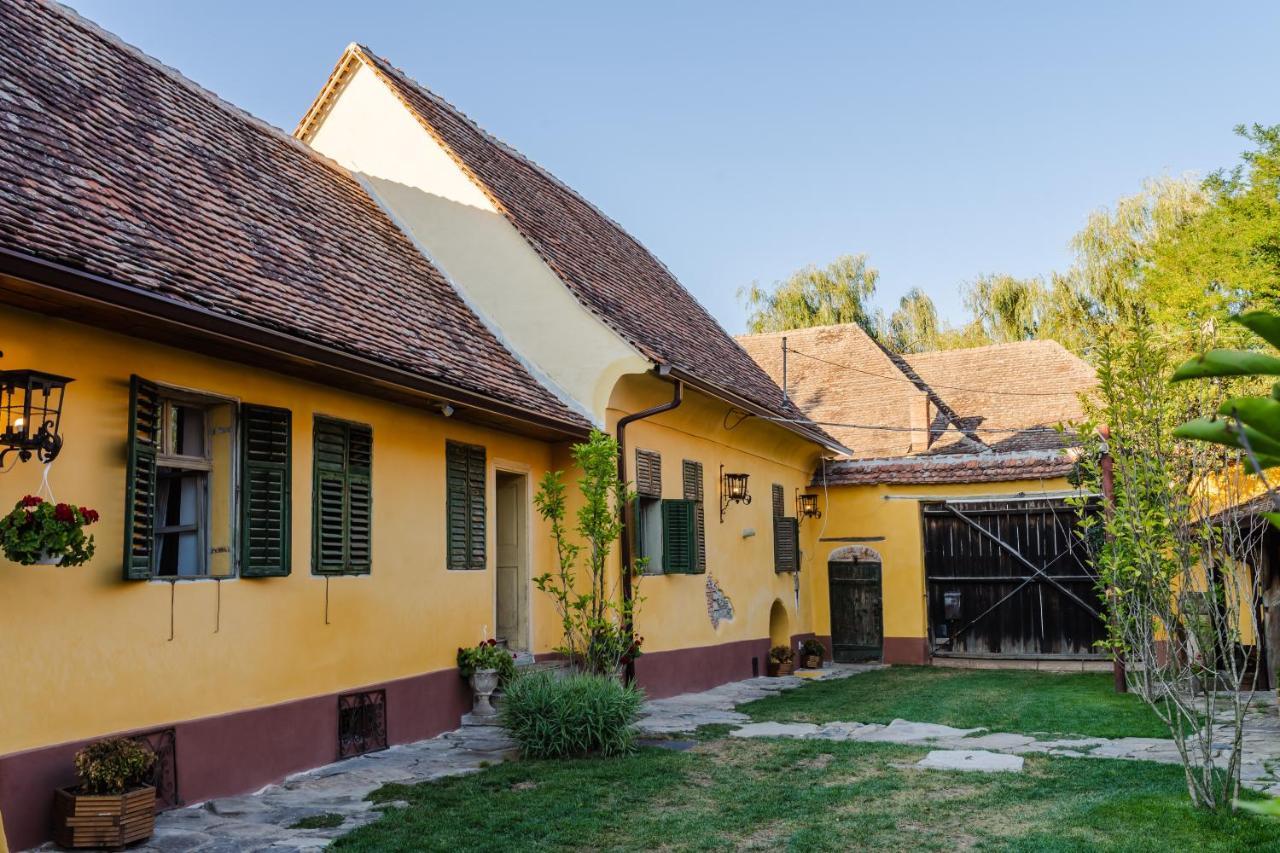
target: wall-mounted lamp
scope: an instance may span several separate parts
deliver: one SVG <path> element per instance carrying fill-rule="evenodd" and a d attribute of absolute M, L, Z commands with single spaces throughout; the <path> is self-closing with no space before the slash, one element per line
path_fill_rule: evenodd
<path fill-rule="evenodd" d="M 43 462 L 50 462 L 56 457 L 62 445 L 62 438 L 59 433 L 61 412 L 65 388 L 71 378 L 30 370 L 0 370 L 0 429 L 0 466 L 9 452 L 17 452 L 20 460 L 26 462 L 34 454 Z"/>
<path fill-rule="evenodd" d="M 723 524 L 726 509 L 730 503 L 738 503 L 751 504 L 751 497 L 748 491 L 748 473 L 726 473 L 722 464 L 720 470 L 720 519 Z"/>
<path fill-rule="evenodd" d="M 818 507 L 818 495 L 809 493 L 802 494 L 796 489 L 796 515 L 797 519 L 802 521 L 806 518 L 821 518 L 822 514 Z"/>

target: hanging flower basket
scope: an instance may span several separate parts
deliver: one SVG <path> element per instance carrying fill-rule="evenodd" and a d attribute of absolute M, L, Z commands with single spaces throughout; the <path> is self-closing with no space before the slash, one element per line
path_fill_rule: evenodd
<path fill-rule="evenodd" d="M 52 504 L 37 496 L 27 495 L 21 499 L 7 515 L 0 519 L 0 548 L 8 560 L 23 565 L 53 565 L 74 566 L 83 564 L 92 558 L 95 549 L 93 535 L 85 535 L 84 528 L 99 521 L 99 513 L 95 510 L 64 503 Z"/>

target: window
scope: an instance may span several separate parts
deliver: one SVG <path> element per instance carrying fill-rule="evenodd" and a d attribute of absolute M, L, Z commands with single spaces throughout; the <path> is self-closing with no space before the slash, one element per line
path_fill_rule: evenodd
<path fill-rule="evenodd" d="M 772 493 L 774 560 L 776 572 L 794 572 L 799 570 L 799 527 L 797 518 L 785 516 L 785 491 L 781 484 L 772 484 Z"/>
<path fill-rule="evenodd" d="M 371 535 L 372 501 L 371 478 L 372 434 L 370 426 L 317 416 L 314 423 L 313 472 L 313 572 L 326 575 L 365 574 L 371 572 Z"/>
<path fill-rule="evenodd" d="M 287 410 L 251 405 L 240 406 L 225 398 L 165 387 L 135 376 L 131 380 L 126 491 L 124 574 L 126 580 L 224 578 L 239 572 L 246 577 L 288 575 L 289 508 L 290 416 Z"/>
<path fill-rule="evenodd" d="M 343 694 L 338 697 L 338 759 L 346 758 L 387 748 L 387 703 L 385 690 L 375 690 L 357 693 Z"/>
<path fill-rule="evenodd" d="M 486 493 L 487 477 L 485 447 L 446 441 L 447 545 L 447 568 L 451 570 L 482 570 L 486 568 Z"/>
<path fill-rule="evenodd" d="M 656 451 L 636 450 L 636 498 L 634 506 L 635 531 L 634 538 L 637 556 L 646 559 L 644 572 L 651 573 L 685 574 L 705 571 L 705 560 L 700 560 L 699 548 L 703 537 L 700 512 L 702 488 L 701 467 L 699 463 L 685 460 L 683 474 L 684 500 L 662 499 L 661 456 Z"/>

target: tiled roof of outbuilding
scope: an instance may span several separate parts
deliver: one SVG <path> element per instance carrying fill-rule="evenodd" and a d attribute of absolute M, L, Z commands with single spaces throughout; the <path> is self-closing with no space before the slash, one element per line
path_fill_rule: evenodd
<path fill-rule="evenodd" d="M 6 0 L 0 4 L 0 47 L 5 69 L 0 76 L 0 247 L 66 265 L 170 300 L 348 353 L 514 407 L 581 431 L 588 423 L 533 379 L 350 175 L 287 135 L 246 114 L 61 7 L 30 0 Z"/>
<path fill-rule="evenodd" d="M 825 471 L 825 485 L 861 485 L 882 484 L 907 485 L 975 483 L 1043 480 L 1066 476 L 1074 467 L 1076 460 L 1071 451 L 1041 451 L 995 453 L 922 455 L 893 458 L 842 460 L 827 464 Z M 815 484 L 822 485 L 821 469 L 815 477 Z"/>
<path fill-rule="evenodd" d="M 363 61 L 374 70 L 490 199 L 585 307 L 653 362 L 673 367 L 716 390 L 739 396 L 818 442 L 834 446 L 833 440 L 785 400 L 779 388 L 674 277 L 662 263 L 623 228 L 543 168 L 488 133 L 458 109 L 367 48 L 353 44 L 339 62 L 330 83 L 295 131 L 305 141 L 319 120 L 352 61 Z"/>

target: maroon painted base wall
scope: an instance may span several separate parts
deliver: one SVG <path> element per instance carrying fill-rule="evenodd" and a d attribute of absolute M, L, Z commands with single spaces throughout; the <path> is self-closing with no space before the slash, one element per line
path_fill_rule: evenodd
<path fill-rule="evenodd" d="M 757 675 L 765 675 L 770 644 L 768 638 L 644 654 L 635 661 L 636 680 L 650 698 L 663 698 L 683 693 L 704 690 L 732 681 L 753 677 L 752 658 L 756 659 Z"/>
<path fill-rule="evenodd" d="M 883 643 L 883 663 L 891 664 L 927 665 L 932 661 L 927 638 L 885 637 Z"/>
<path fill-rule="evenodd" d="M 133 734 L 168 727 L 175 728 L 178 791 L 186 804 L 255 790 L 297 772 L 337 761 L 337 693 L 119 734 Z M 73 755 L 89 741 L 85 740 L 0 756 L 0 808 L 9 845 L 15 851 L 36 845 L 49 838 L 53 789 L 74 784 Z M 424 739 L 459 726 L 459 718 L 471 708 L 470 690 L 454 669 L 341 691 L 345 693 L 386 689 L 388 744 L 398 744 Z"/>

